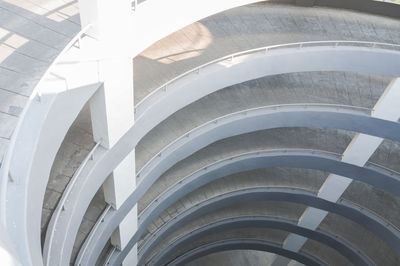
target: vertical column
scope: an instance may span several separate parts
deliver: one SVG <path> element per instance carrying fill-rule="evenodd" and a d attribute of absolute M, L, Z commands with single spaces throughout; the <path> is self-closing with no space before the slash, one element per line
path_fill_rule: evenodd
<path fill-rule="evenodd" d="M 101 145 L 110 149 L 127 131 L 134 123 L 133 71 L 133 63 L 129 53 L 132 43 L 127 30 L 131 25 L 131 0 L 112 1 L 108 0 L 79 0 L 82 27 L 92 23 L 91 34 L 99 40 L 99 55 L 101 60 L 99 72 L 104 85 L 91 100 L 90 105 L 92 123 L 94 139 L 96 142 L 101 141 Z M 118 209 L 135 188 L 136 184 L 135 173 L 135 154 L 133 150 L 114 170 L 103 185 L 105 200 L 115 208 Z M 125 218 L 113 234 L 110 242 L 119 249 L 123 249 L 133 235 L 137 228 L 137 211 L 135 207 Z M 128 262 L 129 265 L 136 265 L 136 252 L 134 251 Z"/>

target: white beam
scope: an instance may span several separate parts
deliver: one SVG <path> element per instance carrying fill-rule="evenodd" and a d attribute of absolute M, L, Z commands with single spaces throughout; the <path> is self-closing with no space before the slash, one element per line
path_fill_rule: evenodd
<path fill-rule="evenodd" d="M 357 133 L 343 154 L 341 161 L 363 167 L 382 142 L 382 138 L 375 137 Z M 376 104 L 371 114 L 374 117 L 392 121 L 398 121 L 400 117 L 400 78 L 395 78 L 388 86 Z M 318 197 L 333 202 L 337 202 L 353 180 L 351 179 L 331 173 L 319 190 Z M 328 212 L 310 207 L 308 207 L 299 220 L 298 225 L 313 230 L 317 229 L 324 219 L 328 214 Z M 283 243 L 283 247 L 296 252 L 300 250 L 308 239 L 294 234 L 289 234 Z M 275 266 L 283 266 L 288 264 L 290 260 L 276 259 L 272 265 Z"/>
<path fill-rule="evenodd" d="M 130 35 L 126 33 L 127 26 L 132 24 L 131 0 L 112 1 L 106 0 L 80 0 L 80 14 L 83 27 L 89 24 L 93 24 L 93 29 L 90 33 L 99 40 L 100 62 L 99 70 L 101 78 L 104 83 L 103 88 L 99 90 L 90 102 L 92 125 L 95 142 L 101 141 L 101 145 L 107 148 L 112 148 L 115 143 L 132 127 L 134 120 L 133 69 L 133 62 L 130 55 L 131 45 Z M 135 169 L 135 151 L 132 151 L 118 166 L 108 178 L 103 185 L 105 200 L 117 210 L 136 187 Z M 134 207 L 113 234 L 110 242 L 119 249 L 123 249 L 133 235 L 137 228 L 137 211 Z M 130 255 L 130 264 L 136 264 L 136 251 Z"/>

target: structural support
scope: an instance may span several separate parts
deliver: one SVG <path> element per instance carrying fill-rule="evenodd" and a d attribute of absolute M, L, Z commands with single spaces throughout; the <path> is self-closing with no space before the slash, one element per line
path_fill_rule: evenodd
<path fill-rule="evenodd" d="M 358 133 L 349 145 L 343 154 L 342 161 L 348 163 L 363 167 L 382 142 L 383 138 Z M 371 114 L 374 117 L 396 122 L 400 119 L 400 79 L 396 78 L 388 86 L 376 104 Z M 334 174 L 330 174 L 320 189 L 318 196 L 323 199 L 333 202 L 337 202 L 351 183 L 353 179 Z M 328 212 L 311 207 L 305 210 L 298 223 L 299 225 L 313 230 L 317 229 L 324 219 L 328 214 Z M 284 248 L 295 252 L 301 249 L 308 239 L 305 237 L 293 234 L 290 234 L 286 239 L 283 245 Z M 283 266 L 289 263 L 290 259 L 279 257 L 274 261 L 273 266 Z"/>
<path fill-rule="evenodd" d="M 315 231 L 302 228 L 296 225 L 295 222 L 280 217 L 258 216 L 236 216 L 212 222 L 195 229 L 195 230 L 182 234 L 174 241 L 155 255 L 152 259 L 146 262 L 147 265 L 164 265 L 168 260 L 176 251 L 181 250 L 192 243 L 201 238 L 224 231 L 243 228 L 265 228 L 286 231 L 308 237 L 325 245 L 334 249 L 341 254 L 354 265 L 363 265 L 365 266 L 373 264 L 371 260 L 365 257 L 360 254 L 346 242 L 336 236 L 323 231 Z"/>
<path fill-rule="evenodd" d="M 274 151 L 259 151 L 233 156 L 204 167 L 187 176 L 175 185 L 163 193 L 143 210 L 139 218 L 140 224 L 139 228 L 125 250 L 120 254 L 116 255 L 117 260 L 109 265 L 119 265 L 129 250 L 129 248 L 134 246 L 150 223 L 165 211 L 171 205 L 187 195 L 191 192 L 213 181 L 223 177 L 241 172 L 270 167 L 280 167 L 305 168 L 324 171 L 342 175 L 351 178 L 356 178 L 362 177 L 368 179 L 373 176 L 380 182 L 385 178 L 376 171 L 365 167 L 363 171 L 361 167 L 344 163 L 335 159 L 331 161 L 325 156 L 315 158 L 316 151 L 310 153 L 311 157 L 307 156 L 305 157 L 296 155 L 290 151 Z M 345 212 L 340 213 L 348 219 L 357 219 L 356 222 L 373 232 L 398 254 L 400 254 L 400 240 L 398 232 L 389 226 L 387 222 L 383 222 L 376 218 L 370 219 L 365 215 L 361 215 L 357 212 L 352 211 L 350 215 Z M 334 206 L 336 203 L 319 198 L 314 195 L 311 196 L 317 201 L 306 199 L 302 199 L 299 192 L 292 190 L 291 193 L 295 193 L 299 196 L 292 201 L 319 208 L 324 208 L 328 212 L 332 212 L 339 213 L 339 208 L 335 208 L 327 209 L 326 206 Z M 118 216 L 124 217 L 123 211 L 126 206 L 122 206 L 120 210 L 111 214 L 114 217 L 110 217 L 104 221 L 105 226 L 111 228 L 110 233 L 112 232 L 112 222 L 116 226 L 119 220 Z M 93 242 L 93 245 L 98 245 L 98 251 L 102 250 L 109 235 L 106 230 L 99 234 L 100 238 Z M 137 189 L 124 205 L 139 199 Z M 257 197 L 257 189 L 253 189 L 250 194 L 253 199 Z M 280 200 L 290 201 L 290 195 L 286 194 Z M 267 195 L 262 195 L 262 200 L 265 200 Z"/>
<path fill-rule="evenodd" d="M 90 202 L 104 180 L 135 147 L 141 138 L 159 123 L 175 112 L 204 96 L 228 86 L 263 76 L 293 72 L 310 71 L 346 71 L 381 74 L 391 76 L 399 76 L 400 63 L 400 53 L 386 49 L 347 47 L 316 47 L 304 49 L 300 49 L 296 47 L 292 49 L 281 49 L 276 47 L 266 54 L 265 49 L 256 54 L 246 56 L 240 59 L 235 58 L 233 65 L 231 60 L 221 59 L 222 64 L 211 64 L 207 71 L 203 68 L 192 82 L 182 82 L 181 78 L 175 85 L 170 84 L 165 93 L 166 97 L 156 97 L 156 103 L 152 101 L 147 106 L 152 108 L 144 108 L 146 112 L 136 112 L 143 114 L 136 121 L 133 127 L 108 151 L 82 170 L 87 174 L 78 177 L 76 185 L 72 188 L 75 196 L 68 198 L 68 203 L 77 207 L 68 212 L 69 216 L 59 221 L 59 226 L 62 225 L 69 234 L 65 235 L 54 231 L 55 238 L 65 238 L 60 241 L 59 249 L 65 251 L 62 256 L 69 256 L 79 225 L 70 221 L 81 221 Z M 368 117 L 359 116 L 359 118 L 353 117 L 345 129 L 379 136 L 385 138 L 399 140 L 398 130 L 392 131 L 399 126 L 398 123 L 391 122 L 373 118 L 377 124 L 375 129 L 365 125 Z M 278 119 L 283 127 L 290 127 L 292 123 L 296 123 L 305 118 L 299 113 L 291 113 L 292 119 L 283 118 L 290 113 L 283 112 L 275 115 L 282 116 Z M 345 117 L 338 117 L 332 120 L 326 116 L 322 122 L 328 128 L 334 127 L 336 123 Z M 310 126 L 319 117 L 310 117 L 303 126 Z M 60 252 L 54 252 L 52 256 L 59 260 L 66 259 L 59 256 Z M 242 112 L 242 118 L 248 118 L 247 112 Z M 238 62 L 248 61 L 243 66 Z M 356 127 L 365 127 L 361 131 Z M 188 134 L 189 139 L 192 139 L 192 135 Z M 283 60 L 287 64 L 280 64 Z M 165 157 L 163 153 L 159 158 Z M 148 187 L 140 193 L 147 191 Z M 299 115 L 298 119 L 293 117 Z M 386 48 L 392 45 L 385 45 Z"/>
<path fill-rule="evenodd" d="M 112 232 L 115 227 L 124 216 L 123 209 L 126 211 L 136 204 L 143 195 L 162 173 L 168 169 L 179 160 L 185 158 L 189 155 L 216 141 L 236 135 L 259 130 L 283 127 L 290 127 L 299 126 L 337 128 L 370 134 L 383 137 L 383 131 L 387 131 L 385 137 L 391 139 L 398 140 L 398 133 L 400 124 L 360 115 L 361 116 L 352 115 L 339 112 L 337 115 L 327 115 L 331 112 L 325 112 L 318 114 L 318 111 L 310 111 L 314 108 L 305 109 L 303 108 L 271 110 L 269 106 L 264 108 L 250 109 L 220 118 L 205 124 L 184 135 L 171 144 L 161 152 L 162 156 L 155 157 L 155 163 L 149 161 L 150 169 L 144 169 L 139 178 L 138 189 L 135 190 L 118 212 L 112 211 L 105 215 L 104 222 L 100 223 L 95 232 L 91 232 L 92 238 L 88 238 L 90 241 L 84 244 L 90 248 L 84 249 L 84 253 L 80 253 L 82 259 L 91 261 L 93 257 L 98 258 L 94 253 L 102 249 L 109 237 L 109 229 Z M 109 156 L 104 158 L 104 162 L 113 161 L 116 157 L 115 153 Z M 81 190 L 86 192 L 86 194 L 78 194 L 86 196 L 91 187 L 78 186 Z M 93 181 L 99 181 L 98 177 L 101 175 L 101 171 L 90 173 L 98 178 Z M 334 172 L 339 170 L 335 167 L 323 170 L 328 172 L 331 170 Z M 320 162 L 314 162 L 313 167 L 322 166 Z M 387 187 L 396 194 L 397 192 L 393 190 L 393 183 Z M 80 198 L 79 202 L 88 202 L 88 199 Z M 131 140 L 138 135 L 127 135 Z M 379 179 L 378 185 L 382 186 L 382 179 Z M 391 124 L 397 126 L 390 131 Z M 107 165 L 97 163 L 102 167 L 107 167 Z M 302 168 L 305 166 L 300 164 L 296 166 Z M 259 168 L 266 168 L 265 163 Z M 126 145 L 121 147 L 126 149 Z M 341 175 L 346 175 L 342 171 Z M 373 129 L 376 125 L 376 131 Z M 135 127 L 139 124 L 135 123 Z M 341 118 L 342 115 L 346 116 Z"/>
<path fill-rule="evenodd" d="M 110 150 L 118 140 L 133 126 L 134 120 L 133 72 L 132 59 L 129 52 L 131 43 L 128 36 L 122 29 L 131 24 L 131 0 L 114 1 L 98 0 L 94 1 L 88 0 L 79 0 L 82 25 L 93 24 L 93 33 L 99 40 L 99 49 L 101 57 L 100 72 L 104 85 L 91 100 L 90 106 L 94 140 Z M 135 151 L 133 150 L 113 171 L 103 185 L 105 199 L 113 208 L 118 209 L 133 191 L 136 185 L 135 170 Z M 137 218 L 137 211 L 135 206 L 111 236 L 111 243 L 119 249 L 123 249 L 136 230 Z M 129 264 L 133 265 L 137 262 L 134 255 Z"/>
<path fill-rule="evenodd" d="M 222 194 L 199 203 L 187 210 L 179 214 L 165 224 L 144 241 L 139 251 L 139 264 L 146 263 L 151 264 L 162 265 L 163 258 L 167 258 L 169 253 L 180 249 L 188 243 L 193 242 L 193 237 L 199 238 L 200 234 L 204 235 L 223 230 L 232 229 L 232 226 L 255 227 L 265 227 L 288 231 L 296 234 L 303 235 L 307 237 L 323 243 L 335 249 L 355 265 L 373 265 L 370 259 L 345 241 L 336 236 L 331 235 L 325 232 L 311 230 L 298 226 L 296 221 L 288 221 L 279 217 L 254 216 L 241 216 L 224 219 L 210 224 L 214 227 L 212 232 L 205 230 L 197 230 L 184 233 L 166 247 L 154 254 L 152 258 L 149 257 L 155 247 L 170 237 L 171 234 L 198 218 L 219 210 L 245 202 L 254 202 L 258 200 L 281 200 L 296 203 L 303 203 L 307 197 L 315 199 L 315 203 L 309 206 L 320 207 L 325 210 L 330 211 L 334 210 L 340 215 L 348 217 L 355 213 L 359 213 L 351 217 L 355 221 L 363 219 L 372 221 L 373 217 L 369 217 L 361 210 L 354 210 L 344 205 L 330 202 L 324 207 L 324 201 L 307 192 L 300 189 L 286 188 L 257 188 L 255 189 L 245 189 Z M 252 191 L 259 195 L 251 195 Z"/>

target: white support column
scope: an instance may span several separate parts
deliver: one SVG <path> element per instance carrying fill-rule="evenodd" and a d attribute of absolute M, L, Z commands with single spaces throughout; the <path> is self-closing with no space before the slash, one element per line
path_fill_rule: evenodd
<path fill-rule="evenodd" d="M 359 166 L 364 166 L 382 142 L 382 138 L 361 134 L 357 134 L 353 139 L 343 154 L 342 161 Z M 397 122 L 400 117 L 400 79 L 396 78 L 388 86 L 376 104 L 371 114 L 374 117 Z M 318 197 L 333 202 L 337 202 L 353 180 L 348 178 L 334 174 L 330 174 L 319 190 Z M 318 209 L 312 207 L 308 207 L 299 220 L 298 225 L 313 230 L 317 229 L 329 212 Z M 290 233 L 283 243 L 284 248 L 296 252 L 300 250 L 306 242 L 307 238 Z M 275 266 L 283 266 L 288 264 L 289 259 L 276 259 L 272 265 Z"/>
<path fill-rule="evenodd" d="M 92 33 L 99 41 L 99 56 L 101 60 L 99 71 L 104 85 L 91 100 L 90 105 L 92 123 L 94 139 L 96 142 L 101 141 L 101 145 L 110 149 L 119 139 L 134 123 L 133 69 L 133 62 L 130 56 L 132 41 L 126 29 L 131 26 L 132 13 L 130 0 L 111 1 L 107 0 L 79 0 L 82 27 L 92 23 Z M 135 153 L 133 150 L 119 165 L 108 178 L 103 185 L 105 200 L 117 210 L 136 187 L 135 161 Z M 111 243 L 119 249 L 123 249 L 137 230 L 137 211 L 135 207 L 127 216 L 112 235 Z M 135 249 L 126 265 L 136 265 L 137 258 Z"/>

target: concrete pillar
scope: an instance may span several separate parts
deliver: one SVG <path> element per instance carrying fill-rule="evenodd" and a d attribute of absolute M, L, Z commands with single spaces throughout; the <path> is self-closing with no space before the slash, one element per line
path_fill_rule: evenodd
<path fill-rule="evenodd" d="M 105 85 L 91 98 L 90 107 L 94 138 L 96 142 L 101 141 L 101 145 L 110 149 L 127 131 L 134 123 L 133 69 L 133 62 L 129 52 L 132 48 L 132 41 L 126 29 L 131 26 L 132 12 L 130 0 L 111 1 L 107 0 L 79 0 L 82 28 L 91 23 L 92 27 L 89 33 L 99 40 L 99 51 L 98 56 L 101 60 L 99 70 L 100 76 Z M 119 165 L 108 178 L 103 185 L 105 200 L 117 210 L 136 187 L 135 169 L 135 153 L 133 150 Z M 135 207 L 114 232 L 111 238 L 111 243 L 119 249 L 124 248 L 137 229 L 137 211 Z M 127 265 L 136 265 L 136 248 L 127 260 Z"/>

